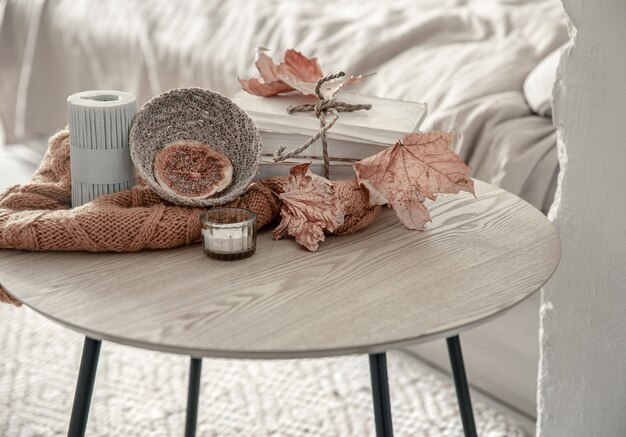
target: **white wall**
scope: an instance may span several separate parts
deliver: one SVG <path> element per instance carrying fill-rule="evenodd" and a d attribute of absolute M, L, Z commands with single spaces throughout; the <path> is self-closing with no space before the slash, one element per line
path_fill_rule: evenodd
<path fill-rule="evenodd" d="M 576 436 L 626 436 L 626 0 L 562 0 L 571 21 L 572 42 L 562 57 L 554 93 L 555 120 L 560 132 L 559 154 L 562 171 L 557 199 L 550 215 L 558 229 L 563 243 L 563 255 L 560 267 L 552 280 L 543 290 L 541 317 L 541 357 L 539 383 L 538 435 L 543 437 Z"/>

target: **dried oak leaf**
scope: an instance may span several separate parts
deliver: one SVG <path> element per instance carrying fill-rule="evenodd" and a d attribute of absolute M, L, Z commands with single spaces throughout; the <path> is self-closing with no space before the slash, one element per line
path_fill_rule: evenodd
<path fill-rule="evenodd" d="M 275 63 L 272 58 L 265 53 L 269 50 L 261 47 L 256 49 L 256 59 L 255 64 L 263 81 L 261 83 L 257 78 L 247 79 L 239 79 L 244 90 L 251 94 L 266 97 L 293 91 L 296 89 L 281 79 L 281 77 L 294 82 L 316 83 L 323 75 L 322 71 L 318 63 L 316 58 L 308 58 L 297 51 L 293 49 L 286 50 L 283 63 Z"/>
<path fill-rule="evenodd" d="M 344 211 L 340 200 L 335 196 L 334 185 L 326 179 L 317 175 L 308 173 L 309 163 L 294 166 L 290 171 L 289 180 L 279 197 L 281 201 L 281 222 L 273 232 L 274 238 L 279 239 L 285 231 L 290 235 L 294 236 L 297 242 L 313 252 L 317 250 L 320 242 L 325 240 L 325 231 L 332 232 L 344 223 Z"/>
<path fill-rule="evenodd" d="M 410 133 L 400 142 L 382 152 L 355 163 L 353 165 L 357 175 L 358 182 L 370 192 L 370 204 L 375 205 L 389 204 L 394 210 L 399 219 L 407 228 L 423 230 L 425 224 L 431 220 L 427 210 L 423 202 L 425 198 L 435 200 L 438 194 L 466 191 L 474 194 L 474 184 L 469 175 L 469 167 L 448 147 L 456 134 L 452 132 L 423 132 Z"/>

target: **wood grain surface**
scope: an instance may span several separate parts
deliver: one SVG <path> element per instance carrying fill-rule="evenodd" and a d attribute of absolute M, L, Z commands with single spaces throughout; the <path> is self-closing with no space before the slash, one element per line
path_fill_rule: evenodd
<path fill-rule="evenodd" d="M 0 251 L 0 284 L 14 296 L 51 319 L 92 337 L 144 348 L 191 355 L 248 358 L 294 358 L 377 352 L 456 333 L 502 313 L 540 288 L 556 269 L 560 256 L 560 241 L 552 225 L 538 210 L 508 192 L 478 181 L 476 198 L 466 193 L 444 197 L 430 206 L 433 221 L 425 232 L 409 231 L 401 225 L 391 210 L 385 210 L 370 228 L 347 237 L 328 237 L 317 253 L 308 253 L 289 238 L 274 242 L 270 230 L 259 233 L 257 253 L 249 259 L 232 262 L 217 261 L 207 258 L 198 245 L 169 250 L 119 254 Z"/>

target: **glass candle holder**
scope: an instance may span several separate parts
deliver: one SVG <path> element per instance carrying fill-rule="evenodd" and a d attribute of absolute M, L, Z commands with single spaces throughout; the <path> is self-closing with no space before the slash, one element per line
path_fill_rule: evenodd
<path fill-rule="evenodd" d="M 203 213 L 200 218 L 202 225 L 202 243 L 205 254 L 211 258 L 219 260 L 235 260 L 247 258 L 254 254 L 256 247 L 256 214 L 246 209 L 238 208 L 216 208 Z"/>

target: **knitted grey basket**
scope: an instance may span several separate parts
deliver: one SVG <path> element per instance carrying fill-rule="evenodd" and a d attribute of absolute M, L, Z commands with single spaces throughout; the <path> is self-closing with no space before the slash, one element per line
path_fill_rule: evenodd
<path fill-rule="evenodd" d="M 200 207 L 225 204 L 245 192 L 258 172 L 261 159 L 262 147 L 258 130 L 254 122 L 245 111 L 228 98 L 216 92 L 199 88 L 182 88 L 169 91 L 152 99 L 137 113 L 130 132 L 130 148 L 131 156 L 140 177 L 156 191 L 163 199 L 179 205 Z M 210 197 L 201 199 L 180 196 L 165 190 L 155 179 L 154 164 L 154 155 L 168 144 L 183 140 L 195 140 L 209 145 L 229 158 L 233 166 L 233 181 L 226 189 Z"/>

